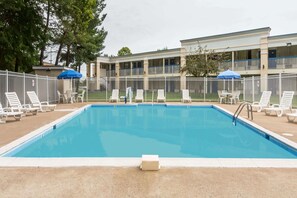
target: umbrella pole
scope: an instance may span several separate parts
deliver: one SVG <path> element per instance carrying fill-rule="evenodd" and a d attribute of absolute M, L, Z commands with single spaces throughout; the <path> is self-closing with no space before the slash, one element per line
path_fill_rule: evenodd
<path fill-rule="evenodd" d="M 234 78 L 232 78 L 232 94 L 234 90 Z"/>

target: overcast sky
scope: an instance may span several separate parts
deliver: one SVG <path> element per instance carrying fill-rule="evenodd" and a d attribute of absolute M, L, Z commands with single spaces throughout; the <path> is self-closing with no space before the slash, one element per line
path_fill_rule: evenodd
<path fill-rule="evenodd" d="M 269 27 L 272 29 L 270 35 L 276 35 L 293 33 L 297 33 L 297 0 L 251 0 L 247 1 L 235 0 L 104 0 L 107 5 L 104 12 L 108 14 L 102 26 L 109 32 L 105 40 L 105 48 L 102 54 L 116 55 L 118 50 L 124 46 L 129 47 L 132 53 L 137 53 L 149 51 L 154 51 L 166 47 L 170 49 L 180 47 L 180 40 L 227 33 L 265 27 Z"/>

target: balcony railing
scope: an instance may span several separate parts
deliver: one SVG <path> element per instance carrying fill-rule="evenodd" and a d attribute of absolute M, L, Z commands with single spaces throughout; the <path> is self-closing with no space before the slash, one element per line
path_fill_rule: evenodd
<path fill-rule="evenodd" d="M 149 66 L 148 70 L 149 74 L 163 74 L 163 66 L 158 66 L 152 67 L 154 66 Z"/>
<path fill-rule="evenodd" d="M 120 69 L 120 76 L 130 76 L 131 74 L 131 69 Z"/>
<path fill-rule="evenodd" d="M 260 59 L 248 59 L 244 60 L 238 60 L 234 61 L 234 71 L 254 70 L 259 70 L 260 68 Z M 232 69 L 232 62 L 230 61 L 226 62 L 224 62 L 220 63 L 219 68 L 220 71 L 226 70 L 227 68 Z"/>
<path fill-rule="evenodd" d="M 132 75 L 143 75 L 143 68 L 135 68 L 133 69 L 132 70 Z"/>
<path fill-rule="evenodd" d="M 109 77 L 114 77 L 115 75 L 115 70 L 107 70 L 106 72 L 106 76 Z M 102 75 L 101 74 L 101 76 L 102 76 Z"/>
<path fill-rule="evenodd" d="M 165 73 L 168 74 L 173 73 L 171 74 L 175 73 L 179 73 L 180 69 L 180 65 L 166 65 L 165 68 Z"/>
<path fill-rule="evenodd" d="M 260 59 L 248 59 L 246 60 L 242 60 L 234 61 L 234 70 L 236 71 L 253 70 L 259 70 L 260 68 Z"/>
<path fill-rule="evenodd" d="M 284 69 L 297 68 L 297 57 L 295 56 L 291 56 L 293 57 L 283 57 L 271 58 L 270 57 L 268 61 L 269 69 Z"/>

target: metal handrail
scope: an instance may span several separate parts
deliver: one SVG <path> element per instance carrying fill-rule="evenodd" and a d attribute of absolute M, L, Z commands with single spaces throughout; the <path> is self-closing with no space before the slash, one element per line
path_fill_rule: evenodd
<path fill-rule="evenodd" d="M 244 107 L 245 106 L 247 107 L 248 117 L 248 119 L 249 117 L 252 121 L 253 119 L 253 115 L 252 106 L 251 104 L 247 102 L 242 102 L 244 103 L 241 103 L 235 112 L 233 116 L 233 117 L 232 121 L 235 126 L 236 126 L 236 122 L 239 115 Z M 250 118 L 250 114 L 251 114 L 251 118 Z"/>

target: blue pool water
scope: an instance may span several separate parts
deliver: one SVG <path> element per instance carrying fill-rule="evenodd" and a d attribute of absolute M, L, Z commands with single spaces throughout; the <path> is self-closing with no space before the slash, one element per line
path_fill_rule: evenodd
<path fill-rule="evenodd" d="M 272 141 L 260 132 L 240 122 L 235 127 L 232 123 L 232 118 L 225 113 L 211 106 L 205 107 L 191 106 L 140 105 L 136 106 L 93 106 L 88 108 L 75 117 L 51 130 L 45 135 L 30 141 L 14 151 L 6 155 L 8 156 L 23 157 L 140 157 L 144 154 L 156 154 L 161 157 L 214 158 L 297 158 L 296 150 L 288 148 L 277 141 Z"/>

